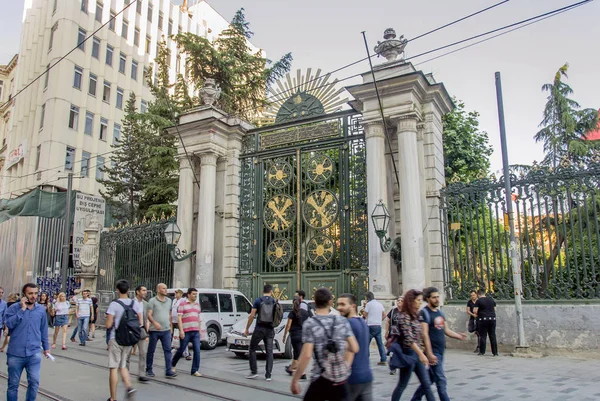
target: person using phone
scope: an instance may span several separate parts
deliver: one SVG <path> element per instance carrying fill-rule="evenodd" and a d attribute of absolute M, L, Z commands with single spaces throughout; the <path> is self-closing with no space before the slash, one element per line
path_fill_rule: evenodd
<path fill-rule="evenodd" d="M 36 400 L 40 378 L 41 357 L 40 344 L 46 357 L 50 359 L 50 348 L 48 340 L 48 322 L 45 308 L 36 303 L 39 292 L 37 285 L 33 283 L 28 283 L 23 286 L 21 301 L 10 306 L 5 315 L 5 323 L 11 333 L 11 340 L 8 346 L 7 353 L 8 378 L 7 401 L 18 401 L 18 390 L 23 369 L 27 371 L 28 386 L 26 400 Z"/>

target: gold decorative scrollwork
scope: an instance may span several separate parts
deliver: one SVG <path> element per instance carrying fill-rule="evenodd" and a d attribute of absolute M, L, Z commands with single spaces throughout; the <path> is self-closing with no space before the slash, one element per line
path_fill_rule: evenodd
<path fill-rule="evenodd" d="M 310 181 L 316 184 L 321 184 L 326 182 L 332 177 L 333 173 L 333 161 L 328 157 L 324 155 L 317 155 L 309 160 L 308 165 L 307 172 L 307 176 Z"/>
<path fill-rule="evenodd" d="M 317 229 L 323 229 L 327 228 L 337 220 L 338 210 L 338 203 L 337 198 L 334 193 L 328 190 L 322 189 L 314 191 L 308 195 L 304 203 L 302 212 L 304 220 L 310 227 Z"/>
<path fill-rule="evenodd" d="M 267 175 L 267 182 L 272 188 L 279 189 L 286 187 L 291 181 L 293 177 L 293 170 L 292 166 L 288 163 L 284 161 L 279 160 L 274 162 L 270 164 Z"/>
<path fill-rule="evenodd" d="M 333 286 L 321 285 L 317 285 L 319 286 L 314 286 L 312 290 L 313 294 L 312 298 L 310 299 L 314 300 L 314 293 L 320 288 L 326 288 L 331 292 L 332 296 L 332 300 L 334 301 L 336 300 L 335 289 Z"/>
<path fill-rule="evenodd" d="M 263 213 L 265 226 L 271 231 L 276 232 L 281 232 L 286 231 L 295 223 L 296 209 L 294 199 L 288 195 L 282 194 L 274 196 L 266 202 Z"/>
<path fill-rule="evenodd" d="M 317 235 L 310 239 L 307 246 L 307 256 L 309 261 L 315 265 L 322 266 L 328 263 L 331 259 L 335 253 L 335 246 L 333 241 L 330 237 L 323 235 Z"/>
<path fill-rule="evenodd" d="M 282 238 L 278 238 L 269 243 L 267 250 L 267 260 L 274 268 L 281 269 L 288 265 L 293 255 L 292 245 L 289 240 Z"/>

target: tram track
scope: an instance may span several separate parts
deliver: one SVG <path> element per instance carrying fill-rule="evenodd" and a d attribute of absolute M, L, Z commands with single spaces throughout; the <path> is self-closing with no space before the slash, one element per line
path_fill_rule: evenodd
<path fill-rule="evenodd" d="M 39 387 L 38 388 L 38 400 L 40 395 L 41 396 L 42 396 L 49 400 L 54 401 L 74 401 L 70 399 L 60 395 L 54 393 Z M 2 373 L 0 373 L 0 378 L 1 378 L 5 379 L 8 383 L 8 376 Z M 20 386 L 24 388 L 28 388 L 27 384 L 21 381 L 19 382 Z"/>

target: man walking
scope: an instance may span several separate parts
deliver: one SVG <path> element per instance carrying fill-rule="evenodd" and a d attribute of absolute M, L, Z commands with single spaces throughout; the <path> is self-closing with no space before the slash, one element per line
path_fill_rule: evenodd
<path fill-rule="evenodd" d="M 360 350 L 347 319 L 340 316 L 330 315 L 330 308 L 332 300 L 331 292 L 325 288 L 321 288 L 315 291 L 314 297 L 316 310 L 315 315 L 304 323 L 302 331 L 303 345 L 297 368 L 292 379 L 291 388 L 292 394 L 300 394 L 301 390 L 299 381 L 314 354 L 315 360 L 311 377 L 311 383 L 304 396 L 304 401 L 345 401 L 348 394 L 347 380 L 350 374 L 350 367 L 355 353 Z"/>
<path fill-rule="evenodd" d="M 308 304 L 305 300 L 306 294 L 304 290 L 300 289 L 296 291 L 295 296 L 298 296 L 301 300 L 300 308 L 307 311 L 308 312 L 310 317 L 314 315 Z"/>
<path fill-rule="evenodd" d="M 135 304 L 134 310 L 142 310 L 142 326 L 141 335 L 137 345 L 139 358 L 138 365 L 138 380 L 141 382 L 148 382 L 148 378 L 144 374 L 146 367 L 146 361 L 148 344 L 149 338 L 148 334 L 149 328 L 149 322 L 147 318 L 148 303 L 145 299 L 147 292 L 146 286 L 140 285 L 135 290 L 134 304 Z M 127 357 L 127 368 L 129 371 L 129 364 L 131 353 Z"/>
<path fill-rule="evenodd" d="M 201 314 L 200 304 L 196 302 L 198 297 L 198 291 L 194 288 L 189 288 L 187 292 L 187 300 L 182 301 L 179 305 L 178 310 L 178 324 L 180 340 L 180 346 L 173 358 L 172 366 L 175 368 L 180 358 L 184 355 L 184 351 L 187 350 L 188 344 L 192 341 L 193 351 L 193 357 L 191 375 L 197 377 L 203 377 L 199 372 L 200 364 L 200 332 Z"/>
<path fill-rule="evenodd" d="M 110 397 L 107 401 L 116 401 L 116 397 L 118 377 L 119 372 L 126 388 L 125 399 L 132 399 L 136 391 L 131 385 L 130 376 L 127 367 L 127 361 L 132 347 L 118 344 L 116 338 L 116 332 L 120 324 L 127 324 L 126 320 L 121 318 L 125 315 L 125 309 L 123 305 L 130 307 L 138 314 L 140 327 L 143 322 L 143 312 L 142 305 L 129 298 L 128 293 L 130 286 L 129 282 L 125 280 L 119 280 L 116 285 L 119 297 L 118 299 L 111 302 L 108 307 L 106 313 L 106 327 L 109 331 L 108 356 L 109 380 Z"/>
<path fill-rule="evenodd" d="M 380 365 L 386 365 L 386 358 L 387 360 L 386 351 L 382 339 L 382 323 L 386 316 L 384 307 L 379 301 L 375 300 L 374 293 L 368 291 L 365 296 L 367 303 L 364 310 L 365 318 L 369 327 L 370 336 L 369 345 L 374 337 L 375 338 L 378 348 L 380 356 Z"/>
<path fill-rule="evenodd" d="M 178 326 L 178 308 L 181 302 L 184 301 L 183 294 L 185 293 L 180 289 L 175 289 L 175 297 L 172 302 L 171 312 L 172 332 L 172 339 L 175 340 L 174 333 Z M 191 360 L 193 358 L 189 354 L 188 350 L 185 348 L 183 355 L 187 360 Z M 172 346 L 173 348 L 173 343 Z"/>
<path fill-rule="evenodd" d="M 474 307 L 474 313 L 477 317 L 477 328 L 479 335 L 479 355 L 485 355 L 486 349 L 486 339 L 489 335 L 491 346 L 493 356 L 498 356 L 498 350 L 496 336 L 496 311 L 495 313 L 496 303 L 494 299 L 486 297 L 486 292 L 481 289 L 477 291 L 478 297 Z"/>
<path fill-rule="evenodd" d="M 254 301 L 252 309 L 250 313 L 244 334 L 247 337 L 249 333 L 249 329 L 256 315 L 257 321 L 251 339 L 249 349 L 250 369 L 251 373 L 245 378 L 253 379 L 258 376 L 256 353 L 261 341 L 263 341 L 266 355 L 266 372 L 265 376 L 266 380 L 270 382 L 273 365 L 273 350 L 274 328 L 273 324 L 275 307 L 275 300 L 272 295 L 273 291 L 273 287 L 269 284 L 265 284 L 263 288 L 263 296 L 258 298 Z"/>
<path fill-rule="evenodd" d="M 24 368 L 27 373 L 28 386 L 26 396 L 26 401 L 32 401 L 36 399 L 39 385 L 41 361 L 40 344 L 46 357 L 50 356 L 50 349 L 48 339 L 48 327 L 46 309 L 42 306 L 36 303 L 39 291 L 35 283 L 27 283 L 22 288 L 23 297 L 19 303 L 15 303 L 8 308 L 5 315 L 5 323 L 11 336 L 7 351 L 8 380 L 7 401 L 17 401 L 21 375 Z"/>
<path fill-rule="evenodd" d="M 341 315 L 347 318 L 359 347 L 358 351 L 354 356 L 351 369 L 351 374 L 348 380 L 348 397 L 345 401 L 373 401 L 372 388 L 373 377 L 369 361 L 369 348 L 370 336 L 369 329 L 365 321 L 357 314 L 357 300 L 355 296 L 351 294 L 341 294 L 337 301 L 337 308 Z"/>
<path fill-rule="evenodd" d="M 176 372 L 172 370 L 171 335 L 171 312 L 172 300 L 167 297 L 167 287 L 163 282 L 157 285 L 156 291 L 157 295 L 148 302 L 148 309 L 147 316 L 150 323 L 149 332 L 150 337 L 148 346 L 146 366 L 146 375 L 149 377 L 155 377 L 153 370 L 154 355 L 158 341 L 160 339 L 163 350 L 165 362 L 165 376 L 168 378 L 173 378 L 177 376 Z"/>
<path fill-rule="evenodd" d="M 90 297 L 91 291 L 86 289 L 82 293 L 82 297 L 76 299 L 75 313 L 77 320 L 77 326 L 74 330 L 71 337 L 71 341 L 75 343 L 75 337 L 78 332 L 79 334 L 80 346 L 85 346 L 88 339 L 88 335 L 89 321 L 94 319 L 93 303 Z"/>
<path fill-rule="evenodd" d="M 432 380 L 436 385 L 440 401 L 450 401 L 449 397 L 447 393 L 447 381 L 444 373 L 443 364 L 443 359 L 445 347 L 445 336 L 451 337 L 461 341 L 466 339 L 466 335 L 457 333 L 449 329 L 443 313 L 439 308 L 440 302 L 440 296 L 436 287 L 430 287 L 423 290 L 423 297 L 428 304 L 419 312 L 419 319 L 422 325 L 423 339 L 425 347 L 425 352 L 430 364 L 429 372 Z M 413 396 L 411 401 L 421 400 L 424 394 L 422 385 L 420 385 Z"/>

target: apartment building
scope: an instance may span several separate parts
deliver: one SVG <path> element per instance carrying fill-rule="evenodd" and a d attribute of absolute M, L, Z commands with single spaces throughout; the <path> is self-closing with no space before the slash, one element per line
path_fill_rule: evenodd
<path fill-rule="evenodd" d="M 0 152 L 0 172 L 3 172 L 7 163 L 6 159 L 8 155 L 6 151 L 8 147 L 6 139 L 10 125 L 12 105 L 14 103 L 12 98 L 14 90 L 15 75 L 18 57 L 16 54 L 6 65 L 0 65 L 0 139 L 1 143 Z M 9 165 L 13 161 L 19 161 L 20 149 L 16 149 L 13 153 Z M 2 189 L 1 185 L 2 181 L 0 179 L 0 193 L 2 193 Z"/>
<path fill-rule="evenodd" d="M 175 80 L 177 72 L 184 73 L 185 60 L 179 56 L 174 42 L 168 35 L 189 32 L 212 39 L 228 26 L 228 22 L 203 0 L 180 6 L 164 0 L 25 0 L 20 51 L 9 83 L 13 98 L 6 108 L 10 118 L 3 120 L 2 140 L 6 147 L 5 153 L 19 155 L 4 165 L 0 198 L 14 198 L 36 187 L 41 187 L 47 190 L 61 190 L 67 187 L 66 172 L 75 174 L 73 189 L 96 195 L 101 187 L 95 179 L 104 177 L 100 167 L 110 162 L 112 147 L 120 139 L 124 105 L 132 91 L 137 95 L 137 107 L 143 112 L 152 96 L 144 78 L 145 71 L 154 64 L 158 43 L 165 39 L 171 51 L 171 79 Z M 75 47 L 76 48 L 46 74 L 15 97 L 18 92 Z M 106 26 L 82 44 L 85 38 L 107 22 Z M 6 88 L 7 78 L 0 78 Z"/>

